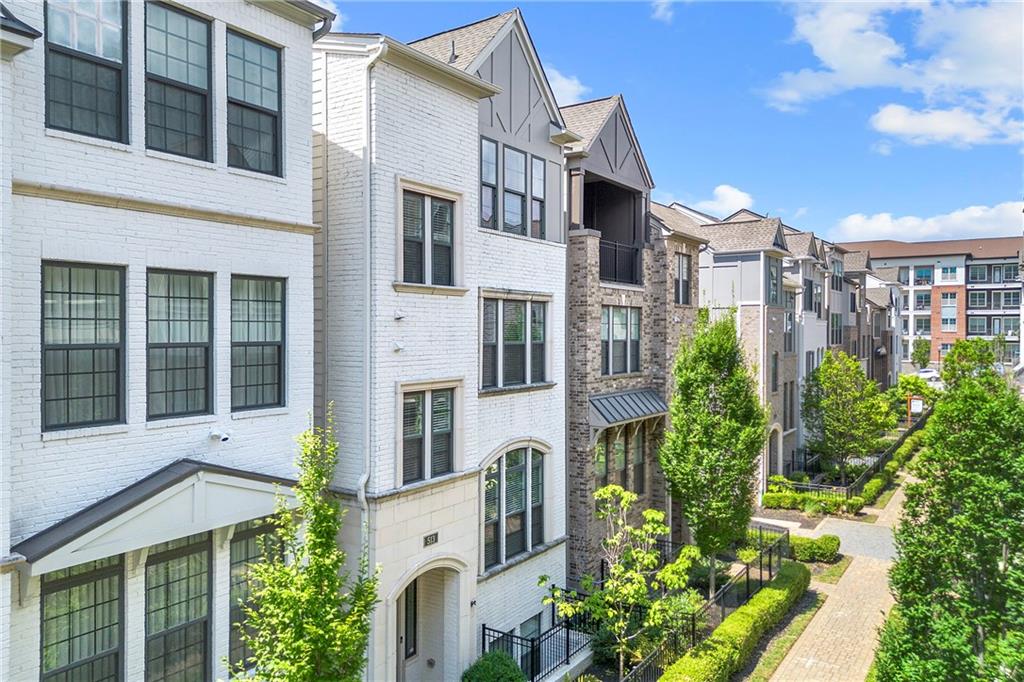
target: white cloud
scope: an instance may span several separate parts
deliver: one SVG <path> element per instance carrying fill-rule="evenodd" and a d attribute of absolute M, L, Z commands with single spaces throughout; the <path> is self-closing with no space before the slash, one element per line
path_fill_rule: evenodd
<path fill-rule="evenodd" d="M 882 139 L 876 142 L 871 145 L 871 150 L 876 153 L 882 156 L 890 156 L 892 152 L 892 145 L 891 141 Z"/>
<path fill-rule="evenodd" d="M 731 185 L 723 184 L 714 187 L 712 199 L 700 201 L 693 204 L 693 208 L 723 218 L 743 208 L 749 208 L 753 205 L 754 201 L 751 195 Z"/>
<path fill-rule="evenodd" d="M 872 215 L 854 214 L 841 219 L 832 232 L 835 239 L 841 241 L 884 239 L 897 239 L 907 241 L 945 239 L 964 239 L 997 236 L 1020 236 L 1024 202 L 1006 202 L 993 206 L 971 206 L 948 213 L 925 218 L 914 216 L 895 217 L 889 213 L 880 213 Z"/>
<path fill-rule="evenodd" d="M 591 91 L 590 87 L 583 84 L 578 77 L 565 75 L 552 65 L 544 65 L 544 69 L 557 102 L 560 106 L 564 106 L 582 101 L 584 97 Z"/>
<path fill-rule="evenodd" d="M 674 10 L 672 4 L 672 0 L 654 0 L 651 4 L 652 11 L 651 16 L 653 19 L 667 23 L 671 23 L 674 15 Z"/>
<path fill-rule="evenodd" d="M 804 217 L 808 212 L 808 207 L 799 207 L 793 214 L 793 220 L 798 219 Z"/>
<path fill-rule="evenodd" d="M 912 144 L 942 143 L 965 146 L 987 143 L 1018 143 L 1022 124 L 1020 86 L 1024 76 L 1020 48 L 1024 41 L 1024 6 L 1020 3 L 992 3 L 985 5 L 909 3 L 885 2 L 800 4 L 795 7 L 793 41 L 809 44 L 819 63 L 814 67 L 783 73 L 766 93 L 769 105 L 784 111 L 800 110 L 810 102 L 859 88 L 895 88 L 921 99 L 923 106 L 913 109 L 903 104 L 888 103 L 871 119 L 875 129 Z M 886 23 L 892 16 L 911 14 L 912 46 L 902 44 L 889 33 Z"/>
<path fill-rule="evenodd" d="M 319 0 L 317 4 L 335 13 L 336 16 L 331 25 L 331 32 L 340 32 L 344 30 L 343 25 L 346 18 L 341 11 L 336 0 Z"/>

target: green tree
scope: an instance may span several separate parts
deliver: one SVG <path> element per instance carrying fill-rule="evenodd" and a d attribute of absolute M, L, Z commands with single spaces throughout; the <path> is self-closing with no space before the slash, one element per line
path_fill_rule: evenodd
<path fill-rule="evenodd" d="M 897 416 L 906 414 L 907 406 L 907 399 L 911 396 L 921 396 L 927 406 L 933 406 L 939 397 L 939 391 L 931 386 L 921 377 L 915 374 L 900 374 L 896 385 L 891 386 L 885 393 L 893 411 Z"/>
<path fill-rule="evenodd" d="M 907 485 L 903 517 L 895 532 L 897 558 L 889 577 L 897 603 L 898 618 L 889 620 L 881 635 L 878 656 L 879 681 L 986 680 L 1012 680 L 1024 678 L 1024 445 L 1024 401 L 1004 384 L 991 384 L 972 376 L 960 379 L 939 401 L 926 429 L 929 447 L 920 454 L 912 472 L 921 480 Z"/>
<path fill-rule="evenodd" d="M 682 549 L 674 561 L 665 564 L 656 542 L 669 533 L 664 512 L 650 509 L 643 510 L 639 527 L 630 523 L 630 510 L 638 498 L 636 494 L 616 485 L 608 485 L 595 492 L 598 518 L 604 520 L 607 527 L 600 555 L 606 566 L 604 581 L 600 583 L 587 574 L 581 581 L 584 596 L 553 586 L 545 604 L 554 604 L 561 618 L 586 613 L 610 632 L 618 662 L 618 672 L 620 680 L 625 672 L 625 662 L 641 642 L 649 639 L 667 627 L 678 622 L 697 605 L 693 591 L 686 587 L 690 567 L 697 554 L 696 548 L 689 546 Z M 549 576 L 540 576 L 539 584 L 546 587 Z"/>
<path fill-rule="evenodd" d="M 1006 335 L 1003 333 L 999 333 L 992 338 L 991 345 L 996 361 L 1004 364 L 1009 362 L 1008 347 Z"/>
<path fill-rule="evenodd" d="M 913 364 L 921 369 L 927 368 L 930 362 L 931 352 L 931 344 L 930 340 L 921 338 L 915 338 L 912 345 L 911 358 Z"/>
<path fill-rule="evenodd" d="M 963 381 L 970 378 L 977 379 L 987 384 L 1002 383 L 1002 378 L 997 373 L 994 367 L 996 359 L 991 342 L 981 338 L 973 338 L 957 340 L 942 361 L 941 377 L 947 389 L 954 389 Z"/>
<path fill-rule="evenodd" d="M 671 427 L 659 452 L 659 459 L 673 498 L 679 505 L 696 545 L 709 564 L 709 595 L 715 592 L 716 555 L 733 541 L 744 536 L 753 511 L 759 458 L 765 444 L 767 415 L 759 400 L 755 379 L 746 364 L 739 343 L 733 313 L 711 322 L 707 311 L 701 309 L 692 338 L 682 340 L 674 368 L 675 387 L 670 406 Z"/>
<path fill-rule="evenodd" d="M 846 470 L 851 459 L 868 456 L 878 449 L 881 436 L 896 425 L 896 418 L 887 399 L 880 391 L 876 382 L 867 377 L 857 360 L 841 351 L 827 352 L 821 364 L 806 380 L 803 395 L 803 413 L 807 434 L 808 447 L 821 454 L 822 459 L 838 467 L 842 486 L 846 484 Z"/>
<path fill-rule="evenodd" d="M 283 496 L 278 498 L 278 510 L 274 518 L 276 532 L 275 551 L 264 551 L 263 561 L 249 565 L 250 599 L 245 605 L 246 625 L 241 630 L 242 638 L 252 652 L 251 662 L 257 679 L 293 682 L 354 681 L 362 679 L 371 617 L 377 598 L 379 570 L 371 574 L 364 550 L 355 576 L 346 570 L 346 555 L 337 544 L 344 515 L 335 496 L 328 490 L 338 458 L 338 446 L 329 409 L 326 428 L 312 427 L 297 438 L 301 448 L 298 463 L 300 474 L 294 490 L 299 505 L 294 512 L 287 507 Z M 236 670 L 238 678 L 248 677 L 244 670 Z"/>

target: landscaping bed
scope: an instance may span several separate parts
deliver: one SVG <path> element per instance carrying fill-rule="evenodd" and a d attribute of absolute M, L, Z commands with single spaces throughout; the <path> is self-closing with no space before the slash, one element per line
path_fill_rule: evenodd
<path fill-rule="evenodd" d="M 834 584 L 838 583 L 852 561 L 853 557 L 849 555 L 838 555 L 838 558 L 832 562 L 816 562 L 808 564 L 812 575 L 812 580 L 825 583 Z"/>
<path fill-rule="evenodd" d="M 768 682 L 785 657 L 812 619 L 814 615 L 826 600 L 826 594 L 809 589 L 794 605 L 784 619 L 764 636 L 760 650 L 747 664 L 743 670 L 732 678 L 734 682 Z"/>

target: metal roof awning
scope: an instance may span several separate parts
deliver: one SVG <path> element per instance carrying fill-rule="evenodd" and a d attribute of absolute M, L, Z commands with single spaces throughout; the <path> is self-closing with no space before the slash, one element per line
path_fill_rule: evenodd
<path fill-rule="evenodd" d="M 596 396 L 589 398 L 590 408 L 590 424 L 593 429 L 601 429 L 620 424 L 666 414 L 669 409 L 663 397 L 653 389 L 636 389 L 610 394 Z"/>

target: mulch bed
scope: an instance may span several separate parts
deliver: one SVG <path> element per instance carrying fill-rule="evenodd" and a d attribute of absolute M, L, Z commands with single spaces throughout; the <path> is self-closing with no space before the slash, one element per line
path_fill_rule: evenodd
<path fill-rule="evenodd" d="M 753 515 L 757 517 L 799 523 L 801 528 L 808 529 L 814 529 L 822 519 L 824 517 L 809 517 L 798 510 L 786 509 L 771 509 L 756 507 Z"/>

